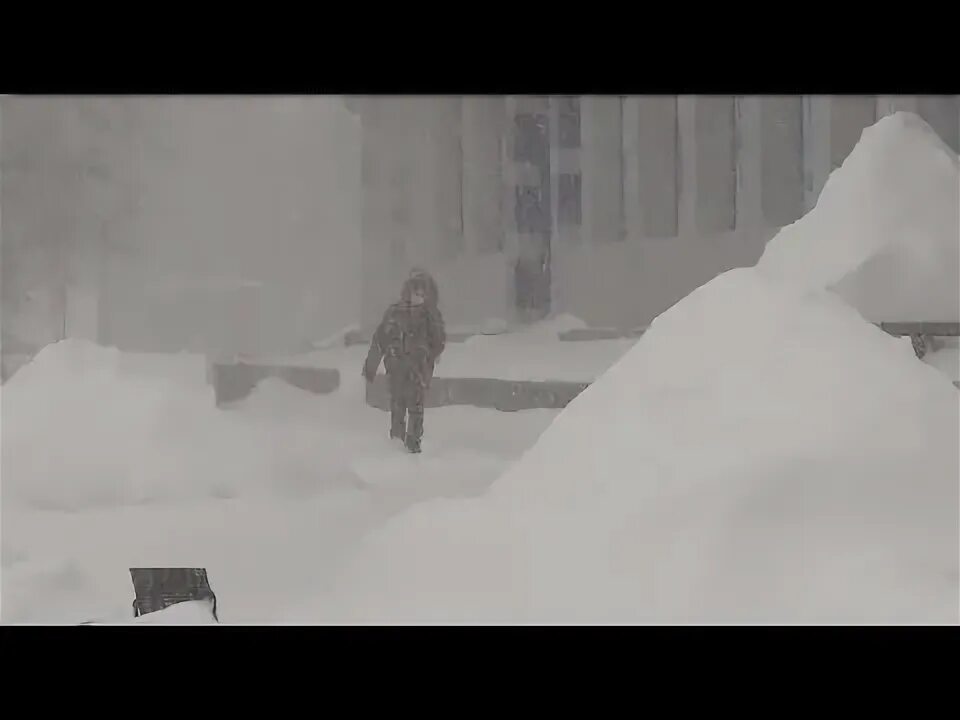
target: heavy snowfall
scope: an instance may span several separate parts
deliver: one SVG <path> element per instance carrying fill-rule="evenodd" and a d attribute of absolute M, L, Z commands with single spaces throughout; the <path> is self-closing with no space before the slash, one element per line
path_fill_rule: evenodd
<path fill-rule="evenodd" d="M 340 370 L 336 392 L 317 395 L 273 377 L 263 380 L 243 399 L 218 407 L 211 384 L 209 358 L 197 352 L 132 352 L 73 336 L 46 344 L 2 384 L 2 496 L 0 618 L 5 623 L 211 623 L 204 608 L 188 602 L 133 620 L 129 568 L 202 567 L 208 571 L 221 623 L 590 623 L 956 623 L 960 607 L 960 357 L 955 338 L 942 340 L 920 360 L 908 337 L 893 337 L 875 324 L 892 299 L 927 307 L 928 276 L 960 269 L 958 155 L 916 114 L 895 112 L 867 127 L 846 160 L 831 173 L 814 208 L 770 238 L 758 262 L 719 273 L 658 315 L 640 336 L 559 343 L 558 334 L 587 324 L 559 313 L 509 333 L 478 334 L 447 346 L 435 376 L 590 383 L 567 407 L 506 411 L 462 405 L 426 408 L 422 454 L 404 454 L 387 435 L 387 413 L 370 405 L 360 369 L 369 345 L 333 339 L 299 355 L 272 359 Z M 880 266 L 890 290 L 871 297 L 858 282 L 858 274 Z M 442 284 L 440 306 L 458 287 Z"/>

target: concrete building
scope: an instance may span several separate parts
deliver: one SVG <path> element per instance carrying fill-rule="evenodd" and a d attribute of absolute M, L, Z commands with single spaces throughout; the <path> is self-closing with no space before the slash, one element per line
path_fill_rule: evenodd
<path fill-rule="evenodd" d="M 960 109 L 957 96 L 752 96 L 417 97 L 359 97 L 347 103 L 361 118 L 363 150 L 362 265 L 363 325 L 371 328 L 412 264 L 434 269 L 442 287 L 444 311 L 452 325 L 474 327 L 491 320 L 522 321 L 553 312 L 574 314 L 592 325 L 630 328 L 645 324 L 701 284 L 727 269 L 756 262 L 768 237 L 812 208 L 830 172 L 841 164 L 867 126 L 896 109 L 918 112 L 955 151 L 960 143 Z"/>
<path fill-rule="evenodd" d="M 3 354 L 27 355 L 63 337 L 80 337 L 137 351 L 273 354 L 294 352 L 359 321 L 369 331 L 413 264 L 432 269 L 441 286 L 443 309 L 450 327 L 474 328 L 492 321 L 523 322 L 551 313 L 572 313 L 594 326 L 639 327 L 721 271 L 756 262 L 768 237 L 812 207 L 830 171 L 843 161 L 866 126 L 895 109 L 918 111 L 955 150 L 960 126 L 957 97 L 509 96 L 236 98 L 214 97 L 6 97 L 0 98 L 0 188 Z"/>

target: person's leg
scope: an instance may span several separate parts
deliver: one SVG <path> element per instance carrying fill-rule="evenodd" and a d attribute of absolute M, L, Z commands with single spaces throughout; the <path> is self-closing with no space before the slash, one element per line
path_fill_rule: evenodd
<path fill-rule="evenodd" d="M 391 421 L 390 438 L 405 441 L 405 422 L 406 408 L 401 398 L 391 398 Z"/>
<path fill-rule="evenodd" d="M 415 375 L 411 380 L 407 389 L 407 400 L 406 405 L 409 416 L 406 435 L 406 446 L 410 452 L 420 452 L 423 432 L 424 410 L 424 384 L 421 378 Z"/>
<path fill-rule="evenodd" d="M 395 372 L 388 375 L 388 382 L 390 398 L 391 427 L 390 432 L 390 438 L 405 441 L 406 437 L 405 429 L 406 423 L 406 402 L 398 373 Z"/>

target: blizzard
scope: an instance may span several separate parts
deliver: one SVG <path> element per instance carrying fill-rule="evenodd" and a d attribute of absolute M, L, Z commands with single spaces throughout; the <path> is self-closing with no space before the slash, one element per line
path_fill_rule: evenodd
<path fill-rule="evenodd" d="M 919 362 L 908 340 L 893 338 L 874 325 L 855 282 L 873 263 L 901 259 L 912 267 L 910 301 L 942 309 L 945 293 L 924 300 L 921 278 L 958 256 L 958 161 L 919 119 L 900 112 L 868 128 L 847 161 L 830 176 L 815 209 L 772 239 L 758 265 L 722 273 L 659 316 L 639 340 L 574 343 L 562 363 L 550 354 L 556 327 L 521 335 L 478 336 L 445 352 L 437 374 L 594 382 L 565 409 L 505 413 L 462 406 L 427 410 L 423 456 L 406 456 L 388 441 L 386 414 L 365 405 L 359 364 L 366 348 L 332 348 L 317 353 L 342 371 L 339 392 L 317 397 L 270 380 L 230 409 L 216 409 L 201 356 L 136 356 L 74 339 L 48 346 L 2 387 L 1 620 L 8 623 L 132 622 L 129 567 L 206 567 L 225 623 L 956 623 L 960 609 L 960 451 L 960 403 L 957 348 L 948 346 Z M 206 622 L 202 608 L 192 603 L 139 619 L 140 624 Z"/>

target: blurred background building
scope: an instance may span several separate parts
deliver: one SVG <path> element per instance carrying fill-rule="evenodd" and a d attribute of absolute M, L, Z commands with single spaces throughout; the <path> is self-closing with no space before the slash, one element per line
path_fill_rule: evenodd
<path fill-rule="evenodd" d="M 827 177 L 849 154 L 863 129 L 894 110 L 917 111 L 955 152 L 960 144 L 960 107 L 957 96 L 710 96 L 458 97 L 3 97 L 0 101 L 0 211 L 3 355 L 22 357 L 61 337 L 81 337 L 130 350 L 208 353 L 291 353 L 358 323 L 369 330 L 412 265 L 428 266 L 440 281 L 444 313 L 451 327 L 471 328 L 495 321 L 522 323 L 557 313 L 570 313 L 595 326 L 640 327 L 715 274 L 756 262 L 767 239 L 813 206 Z"/>

